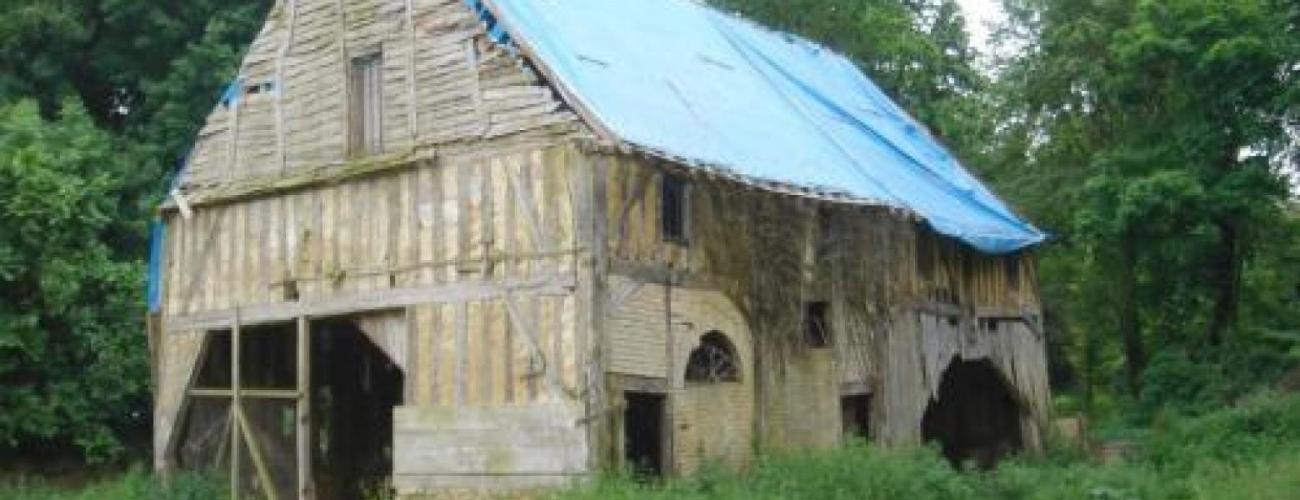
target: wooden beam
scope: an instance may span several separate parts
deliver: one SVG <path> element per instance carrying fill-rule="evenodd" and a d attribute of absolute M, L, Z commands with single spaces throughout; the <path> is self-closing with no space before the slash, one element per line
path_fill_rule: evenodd
<path fill-rule="evenodd" d="M 309 500 L 314 497 L 311 467 L 312 462 L 310 432 L 311 405 L 310 382 L 311 371 L 310 340 L 310 325 L 307 317 L 299 316 L 297 322 L 297 372 L 298 392 L 296 442 L 298 500 Z"/>
<path fill-rule="evenodd" d="M 535 277 L 525 280 L 509 280 L 465 282 L 400 289 L 384 289 L 353 293 L 312 302 L 279 302 L 244 307 L 240 312 L 243 326 L 251 326 L 288 322 L 302 316 L 313 317 L 337 316 L 388 309 L 399 309 L 414 305 L 438 303 L 455 303 L 468 301 L 497 299 L 508 293 L 516 295 L 569 295 L 575 285 L 573 275 L 555 274 Z M 222 329 L 228 327 L 233 314 L 233 310 L 218 310 L 167 319 L 165 323 L 168 332 Z"/>
<path fill-rule="evenodd" d="M 551 247 L 536 211 L 537 208 L 530 190 L 525 182 L 519 178 L 519 173 L 516 167 L 520 167 L 518 160 L 511 160 L 505 164 L 506 175 L 509 187 L 514 196 L 519 212 L 522 213 L 529 230 L 535 252 L 544 252 L 549 251 Z"/>
<path fill-rule="evenodd" d="M 240 500 L 239 487 L 239 477 L 241 450 L 240 441 L 240 381 L 240 312 L 237 305 L 232 312 L 233 318 L 231 325 L 231 377 L 232 397 L 230 421 L 231 428 L 230 443 L 231 448 L 230 463 L 230 490 L 231 500 Z"/>
<path fill-rule="evenodd" d="M 218 247 L 217 237 L 225 219 L 221 217 L 217 217 L 218 213 L 214 211 L 209 214 L 210 220 L 208 224 L 206 237 L 201 252 L 197 257 L 197 265 L 187 270 L 191 274 L 186 287 L 180 291 L 181 296 L 179 310 L 188 310 L 192 306 L 199 287 L 206 279 L 208 263 L 216 258 L 209 258 Z M 198 219 L 194 219 L 193 225 L 195 230 L 199 226 Z"/>
<path fill-rule="evenodd" d="M 284 113 L 285 61 L 293 44 L 298 11 L 296 0 L 287 0 L 287 26 L 278 49 L 275 63 L 274 102 L 277 159 L 281 171 L 287 170 L 286 135 Z"/>
<path fill-rule="evenodd" d="M 263 399 L 298 399 L 300 393 L 296 390 L 256 389 L 242 389 L 238 391 L 238 398 Z M 216 398 L 233 398 L 236 391 L 224 389 L 201 389 L 192 389 L 187 392 L 190 397 Z"/>
<path fill-rule="evenodd" d="M 181 397 L 180 403 L 171 422 L 171 428 L 168 433 L 162 452 L 164 457 L 170 457 L 174 454 L 179 441 L 178 437 L 180 433 L 174 428 L 179 425 L 179 417 L 185 414 L 190 404 L 189 398 Z M 208 332 L 198 332 L 201 336 L 199 349 L 192 365 L 187 369 L 184 388 L 193 387 L 199 376 L 199 370 L 200 360 L 206 359 L 207 354 L 211 346 L 210 340 L 212 333 Z M 165 458 L 163 474 L 169 473 L 171 458 Z"/>
<path fill-rule="evenodd" d="M 511 295 L 507 294 L 502 298 L 508 319 L 517 336 L 526 339 L 526 345 L 531 351 L 535 362 L 541 362 L 542 372 L 552 396 L 555 401 L 561 401 L 565 391 L 558 372 L 559 366 L 553 367 L 553 363 L 548 362 L 543 348 L 538 340 L 534 335 L 536 328 L 529 328 L 528 325 L 536 325 L 536 318 L 530 318 L 527 322 L 523 317 L 515 301 Z"/>
<path fill-rule="evenodd" d="M 241 407 L 235 406 L 235 414 L 239 423 L 239 427 L 242 431 L 242 436 L 248 444 L 250 457 L 252 461 L 257 475 L 262 484 L 265 495 L 268 500 L 278 500 L 278 498 L 270 472 L 265 462 L 262 449 L 251 429 Z"/>

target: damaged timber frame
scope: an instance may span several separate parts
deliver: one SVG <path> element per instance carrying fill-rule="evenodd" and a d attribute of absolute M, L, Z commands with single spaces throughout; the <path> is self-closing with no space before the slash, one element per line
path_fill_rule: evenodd
<path fill-rule="evenodd" d="M 525 38 L 503 45 L 483 15 L 495 12 L 494 3 L 452 0 L 285 0 L 278 2 L 242 64 L 239 78 L 201 130 L 188 166 L 161 212 L 160 301 L 149 322 L 155 379 L 155 466 L 159 472 L 196 468 L 230 474 L 232 495 L 276 499 L 344 499 L 392 489 L 402 498 L 464 490 L 512 490 L 559 487 L 620 466 L 651 475 L 688 473 L 711 459 L 742 467 L 758 451 L 831 446 L 859 437 L 890 446 L 936 441 L 954 463 L 986 466 L 1007 453 L 1040 447 L 1049 398 L 1033 250 L 990 255 L 938 232 L 912 211 L 828 191 L 768 181 L 621 141 L 536 55 Z"/>

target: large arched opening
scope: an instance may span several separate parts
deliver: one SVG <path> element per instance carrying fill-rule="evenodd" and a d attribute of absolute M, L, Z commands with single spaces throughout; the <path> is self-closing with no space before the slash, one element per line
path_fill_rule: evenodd
<path fill-rule="evenodd" d="M 937 400 L 931 399 L 922 420 L 922 435 L 925 442 L 937 442 L 946 458 L 957 467 L 972 465 L 984 469 L 992 468 L 1002 458 L 1022 449 L 1021 421 L 1022 413 L 1011 388 L 995 366 L 987 360 L 970 361 L 955 359 L 943 374 Z"/>

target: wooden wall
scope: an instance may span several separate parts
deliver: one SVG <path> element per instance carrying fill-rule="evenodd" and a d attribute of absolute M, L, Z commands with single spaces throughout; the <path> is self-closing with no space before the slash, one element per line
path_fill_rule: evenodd
<path fill-rule="evenodd" d="M 264 179 L 348 161 L 348 69 L 351 59 L 378 51 L 382 52 L 382 141 L 384 155 L 401 154 L 446 143 L 498 137 L 556 127 L 578 127 L 576 118 L 522 60 L 487 40 L 477 18 L 461 0 L 284 0 L 277 3 L 241 65 L 238 98 L 214 109 L 198 136 L 182 186 L 193 193 L 235 180 Z"/>
<path fill-rule="evenodd" d="M 881 443 L 919 442 L 921 416 L 952 356 L 991 359 L 1015 385 L 1033 427 L 1046 419 L 1047 388 L 1042 340 L 1024 321 L 1037 321 L 1038 309 L 1031 255 L 985 256 L 931 231 L 910 215 L 885 208 L 832 204 L 752 189 L 727 180 L 650 159 L 606 155 L 607 237 L 611 266 L 609 338 L 611 371 L 621 375 L 655 378 L 662 371 L 665 315 L 663 284 L 719 292 L 733 303 L 752 333 L 755 362 L 755 420 L 761 446 L 784 448 L 833 445 L 841 440 L 840 395 L 866 390 L 873 393 L 873 432 Z M 665 242 L 660 233 L 660 187 L 665 171 L 689 179 L 688 244 Z M 808 301 L 828 301 L 833 345 L 831 349 L 813 349 L 802 336 L 803 304 Z M 955 316 L 960 335 L 919 324 L 922 311 Z M 1004 326 L 997 332 L 977 331 L 979 317 L 1000 317 Z M 719 411 L 704 417 L 735 424 L 751 417 Z M 970 349 L 951 350 L 964 341 Z"/>
<path fill-rule="evenodd" d="M 229 327 L 237 307 L 242 325 L 290 322 L 300 315 L 316 319 L 342 318 L 354 321 L 406 370 L 408 413 L 441 407 L 443 414 L 492 408 L 574 406 L 574 421 L 586 411 L 578 394 L 584 389 L 593 346 L 588 303 L 579 299 L 592 285 L 592 267 L 580 257 L 590 244 L 590 225 L 577 225 L 575 210 L 591 206 L 591 177 L 584 157 L 567 145 L 537 148 L 533 142 L 497 141 L 480 147 L 444 151 L 444 155 L 399 169 L 328 184 L 308 186 L 282 194 L 198 207 L 191 218 L 170 213 L 165 262 L 163 321 L 165 329 L 158 412 L 160 449 L 166 449 L 196 357 L 195 332 Z M 416 486 L 464 480 L 454 470 L 428 470 L 425 478 L 408 466 L 403 474 Z M 412 418 L 399 431 L 421 436 L 432 430 L 418 426 L 428 419 Z"/>
<path fill-rule="evenodd" d="M 562 146 L 537 150 L 530 146 L 512 151 L 504 149 L 491 155 L 471 153 L 422 162 L 412 168 L 331 184 L 310 187 L 279 195 L 199 208 L 190 219 L 169 212 L 165 267 L 164 316 L 177 319 L 244 305 L 323 301 L 330 297 L 368 295 L 390 290 L 468 282 L 504 282 L 527 283 L 575 273 L 577 248 L 572 197 L 582 194 L 571 187 L 569 163 L 581 161 L 574 152 Z"/>

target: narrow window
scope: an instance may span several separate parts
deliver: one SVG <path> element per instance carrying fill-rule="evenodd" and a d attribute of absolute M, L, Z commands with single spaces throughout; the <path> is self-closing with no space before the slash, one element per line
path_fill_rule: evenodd
<path fill-rule="evenodd" d="M 687 183 L 681 178 L 670 175 L 664 175 L 662 181 L 660 210 L 661 228 L 663 240 L 683 244 L 687 243 L 687 230 L 686 226 L 687 210 Z"/>
<path fill-rule="evenodd" d="M 934 279 L 936 263 L 935 258 L 936 245 L 931 235 L 927 234 L 922 230 L 917 233 L 916 247 L 915 252 L 917 270 L 919 277 L 922 281 L 930 281 Z"/>
<path fill-rule="evenodd" d="M 1020 266 L 1020 259 L 1015 254 L 1003 257 L 1005 279 L 1009 290 L 1014 293 L 1018 291 L 1021 279 Z"/>
<path fill-rule="evenodd" d="M 382 141 L 382 54 L 373 53 L 355 58 L 351 61 L 349 80 L 349 152 L 355 157 L 381 153 L 383 148 Z"/>
<path fill-rule="evenodd" d="M 814 259 L 819 260 L 829 255 L 835 239 L 832 214 L 830 209 L 823 207 L 817 211 L 817 232 Z"/>
<path fill-rule="evenodd" d="M 803 325 L 803 330 L 805 342 L 810 348 L 824 348 L 830 346 L 830 331 L 828 317 L 829 302 L 805 302 Z"/>

